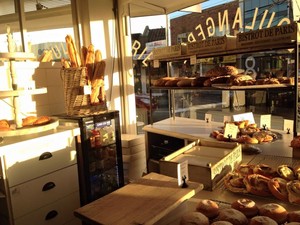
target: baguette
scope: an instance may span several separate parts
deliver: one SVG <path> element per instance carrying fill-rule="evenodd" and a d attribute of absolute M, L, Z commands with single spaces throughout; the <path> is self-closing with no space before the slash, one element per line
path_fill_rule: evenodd
<path fill-rule="evenodd" d="M 91 96 L 91 103 L 93 104 L 97 104 L 102 102 L 105 101 L 104 79 L 104 76 L 106 64 L 105 61 L 102 60 L 102 61 L 96 63 L 95 66 L 95 70 L 92 81 L 91 82 L 92 89 Z"/>
<path fill-rule="evenodd" d="M 85 67 L 86 66 L 86 62 L 88 50 L 88 48 L 84 46 L 83 45 L 81 49 L 82 57 L 82 66 Z"/>
<path fill-rule="evenodd" d="M 87 53 L 85 64 L 86 64 L 88 80 L 89 82 L 89 85 L 92 80 L 93 80 L 94 70 L 95 53 L 94 46 L 91 44 L 90 44 L 87 49 L 88 50 Z"/>
<path fill-rule="evenodd" d="M 77 51 L 76 46 L 73 39 L 70 35 L 67 35 L 65 38 L 67 46 L 68 53 L 70 58 L 71 66 L 72 67 L 77 67 L 81 66 L 80 63 L 80 57 Z"/>
<path fill-rule="evenodd" d="M 66 59 L 62 58 L 61 60 L 61 64 L 63 68 L 70 68 L 70 64 L 69 63 Z"/>
<path fill-rule="evenodd" d="M 102 59 L 102 54 L 100 50 L 98 48 L 95 52 L 95 63 L 100 62 Z"/>

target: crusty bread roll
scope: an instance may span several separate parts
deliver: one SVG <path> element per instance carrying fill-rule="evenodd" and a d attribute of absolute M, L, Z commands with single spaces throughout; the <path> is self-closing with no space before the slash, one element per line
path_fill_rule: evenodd
<path fill-rule="evenodd" d="M 42 117 L 38 117 L 34 122 L 33 125 L 40 125 L 45 124 L 49 122 L 51 118 L 47 116 L 40 116 Z"/>
<path fill-rule="evenodd" d="M 218 204 L 214 201 L 207 199 L 201 199 L 198 203 L 196 207 L 196 209 L 199 213 L 200 212 L 206 216 L 211 219 L 217 217 L 219 213 L 219 208 Z"/>
<path fill-rule="evenodd" d="M 77 49 L 75 43 L 73 39 L 70 35 L 68 35 L 65 37 L 67 48 L 67 49 L 69 56 L 71 64 L 71 67 L 77 67 L 81 66 L 81 60 L 80 56 L 77 51 Z"/>
<path fill-rule="evenodd" d="M 248 220 L 246 216 L 241 212 L 235 209 L 231 208 L 225 208 L 220 210 L 219 215 L 217 219 L 218 220 L 222 221 L 226 221 L 230 222 L 235 225 L 244 225 L 248 224 Z"/>
<path fill-rule="evenodd" d="M 0 127 L 3 128 L 9 128 L 10 126 L 9 122 L 7 121 L 9 120 L 3 119 L 1 120 L 0 121 Z"/>
<path fill-rule="evenodd" d="M 206 216 L 199 212 L 187 212 L 182 216 L 180 221 L 180 225 L 209 225 L 209 220 Z"/>
<path fill-rule="evenodd" d="M 216 221 L 212 223 L 210 224 L 212 225 L 233 225 L 233 224 L 227 221 Z"/>
<path fill-rule="evenodd" d="M 34 123 L 38 118 L 35 116 L 29 116 L 22 119 L 22 126 L 30 126 L 34 124 Z"/>
<path fill-rule="evenodd" d="M 251 217 L 249 224 L 250 225 L 278 225 L 276 221 L 266 216 L 256 216 L 252 218 Z"/>
<path fill-rule="evenodd" d="M 286 222 L 287 221 L 287 217 L 288 213 L 286 209 L 282 206 L 276 203 L 266 203 L 268 204 L 261 205 L 259 208 L 259 215 L 264 216 L 266 216 L 274 220 L 279 224 L 282 224 Z"/>
<path fill-rule="evenodd" d="M 256 204 L 253 200 L 245 198 L 240 198 L 242 199 L 236 199 L 238 200 L 234 201 L 231 203 L 231 207 L 241 212 L 247 217 L 252 217 L 257 215 L 258 213 L 258 208 Z"/>

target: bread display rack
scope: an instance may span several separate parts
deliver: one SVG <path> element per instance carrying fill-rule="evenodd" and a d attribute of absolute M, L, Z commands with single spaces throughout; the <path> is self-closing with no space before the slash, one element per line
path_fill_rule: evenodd
<path fill-rule="evenodd" d="M 188 43 L 184 48 L 181 44 L 181 55 L 176 54 L 172 56 L 170 48 L 166 47 L 169 54 L 160 54 L 164 50 L 153 52 L 153 65 L 159 65 L 160 62 L 165 62 L 167 63 L 188 60 L 192 61 L 212 57 L 220 57 L 245 54 L 285 50 L 289 51 L 289 55 L 295 59 L 294 68 L 295 74 L 292 82 L 285 84 L 271 84 L 239 86 L 222 84 L 216 84 L 209 87 L 185 86 L 181 87 L 175 86 L 153 86 L 151 80 L 151 75 L 149 75 L 150 85 L 149 92 L 150 96 L 150 123 L 153 124 L 152 111 L 152 92 L 156 90 L 167 90 L 171 100 L 170 114 L 175 120 L 175 100 L 174 95 L 177 90 L 193 90 L 214 91 L 219 90 L 223 91 L 248 90 L 264 90 L 277 89 L 291 91 L 294 93 L 295 106 L 294 107 L 294 121 L 296 121 L 293 128 L 294 136 L 296 136 L 298 131 L 298 87 L 299 65 L 300 24 L 296 22 L 286 25 L 281 25 L 281 27 L 273 27 L 264 29 L 238 33 L 236 37 L 227 38 L 226 36 L 218 38 L 228 40 L 214 43 L 223 43 L 224 46 L 218 46 L 218 48 L 207 48 L 203 46 L 212 44 L 209 39 L 196 42 Z M 267 34 L 260 36 L 261 39 L 249 41 L 250 40 L 244 37 L 255 36 L 255 32 L 260 32 L 260 34 Z M 273 31 L 273 35 L 266 35 Z"/>
<path fill-rule="evenodd" d="M 22 88 L 18 86 L 18 78 L 17 74 L 15 70 L 15 63 L 19 61 L 33 60 L 37 59 L 36 58 L 33 53 L 21 52 L 14 52 L 14 46 L 12 36 L 8 27 L 7 34 L 8 48 L 9 52 L 0 53 L 0 61 L 7 61 L 9 68 L 9 85 L 11 86 L 6 89 L 8 90 L 0 90 L 0 101 L 4 101 L 4 99 L 8 98 L 12 98 L 12 105 L 7 104 L 14 109 L 13 114 L 15 126 L 15 129 L 0 131 L 0 137 L 12 136 L 16 136 L 28 134 L 37 133 L 43 131 L 54 129 L 58 126 L 58 119 L 54 118 L 50 119 L 49 123 L 44 125 L 27 127 L 22 127 L 22 114 L 24 117 L 24 113 L 20 109 L 20 101 L 19 97 L 29 95 L 36 95 L 43 94 L 47 93 L 47 88 L 43 87 L 39 88 L 32 87 Z"/>

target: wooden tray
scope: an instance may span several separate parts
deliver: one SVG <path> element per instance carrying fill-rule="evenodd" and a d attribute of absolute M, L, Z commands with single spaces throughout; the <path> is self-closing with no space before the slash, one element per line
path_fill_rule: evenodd
<path fill-rule="evenodd" d="M 7 131 L 0 131 L 0 137 L 5 137 L 18 136 L 32 134 L 50 130 L 57 128 L 58 124 L 59 126 L 59 122 L 58 118 L 56 118 L 52 117 L 49 122 L 43 125 L 30 126 L 21 128 L 16 128 L 18 129 Z"/>
<path fill-rule="evenodd" d="M 187 181 L 188 187 L 184 188 L 178 187 L 177 179 L 156 173 L 151 173 L 99 199 L 76 210 L 75 211 L 75 215 L 89 224 L 101 225 L 104 224 L 127 225 L 141 224 L 146 225 L 153 224 L 178 206 L 184 201 L 190 198 L 203 189 L 203 184 Z"/>

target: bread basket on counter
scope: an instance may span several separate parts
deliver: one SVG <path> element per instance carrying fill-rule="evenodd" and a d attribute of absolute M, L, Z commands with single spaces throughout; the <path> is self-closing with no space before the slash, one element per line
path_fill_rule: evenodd
<path fill-rule="evenodd" d="M 65 105 L 66 113 L 69 115 L 93 114 L 95 114 L 107 110 L 106 102 L 100 103 L 102 104 L 92 105 L 91 102 L 90 91 L 90 87 L 88 83 L 87 71 L 87 67 L 78 67 L 74 68 L 61 68 L 61 75 L 63 82 L 64 91 Z"/>

